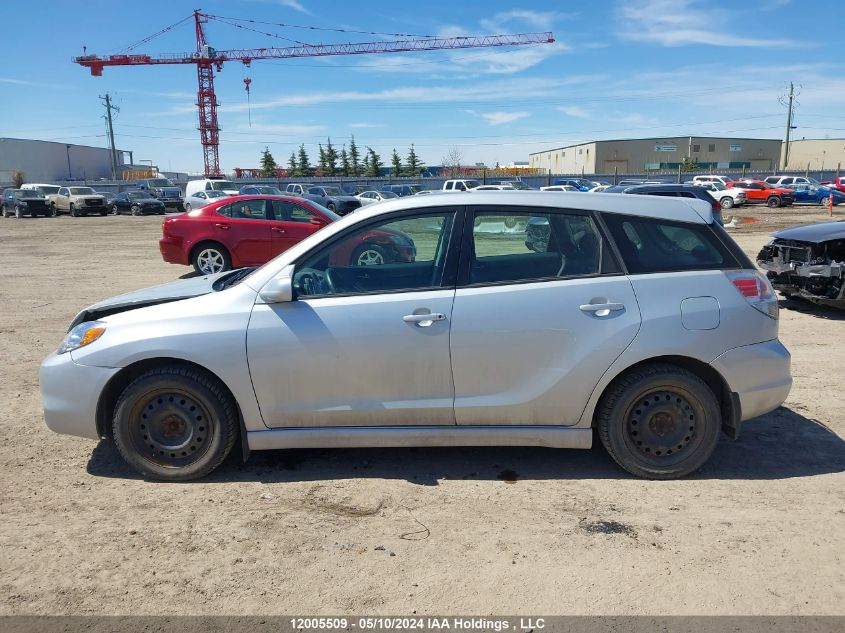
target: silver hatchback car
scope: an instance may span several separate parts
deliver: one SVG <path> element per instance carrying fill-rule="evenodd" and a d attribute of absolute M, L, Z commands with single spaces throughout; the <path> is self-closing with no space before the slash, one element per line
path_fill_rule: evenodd
<path fill-rule="evenodd" d="M 128 294 L 90 306 L 78 315 L 57 352 L 43 362 L 40 379 L 46 423 L 53 431 L 95 439 L 112 438 L 126 461 L 148 478 L 177 481 L 201 477 L 217 468 L 240 438 L 245 457 L 250 450 L 314 447 L 474 446 L 505 445 L 590 448 L 595 432 L 618 465 L 636 475 L 659 480 L 684 476 L 703 465 L 715 449 L 721 431 L 736 438 L 742 422 L 780 406 L 791 388 L 789 353 L 778 340 L 778 307 L 772 287 L 719 225 L 712 224 L 710 204 L 694 199 L 548 192 L 478 193 L 472 200 L 449 196 L 408 197 L 371 206 L 329 225 L 260 268 L 236 270 Z M 349 255 L 362 244 L 372 244 L 382 256 L 365 266 Z"/>

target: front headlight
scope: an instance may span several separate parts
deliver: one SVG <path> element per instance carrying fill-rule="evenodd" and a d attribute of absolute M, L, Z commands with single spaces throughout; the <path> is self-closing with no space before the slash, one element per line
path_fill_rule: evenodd
<path fill-rule="evenodd" d="M 59 348 L 57 353 L 62 354 L 85 346 L 99 339 L 106 332 L 106 327 L 104 323 L 95 321 L 93 322 L 84 322 L 73 328 L 66 336 Z"/>

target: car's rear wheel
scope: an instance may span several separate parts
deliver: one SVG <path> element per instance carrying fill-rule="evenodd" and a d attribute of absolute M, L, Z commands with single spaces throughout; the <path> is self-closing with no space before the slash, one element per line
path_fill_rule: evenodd
<path fill-rule="evenodd" d="M 222 245 L 214 243 L 206 243 L 199 246 L 195 249 L 193 260 L 193 264 L 197 272 L 204 274 L 214 274 L 231 269 L 231 259 L 229 253 Z"/>
<path fill-rule="evenodd" d="M 235 406 L 231 397 L 217 380 L 198 369 L 176 366 L 166 366 L 147 372 L 132 382 L 122 393 L 115 409 L 113 421 L 113 436 L 118 449 L 126 462 L 146 477 L 168 481 L 183 481 L 199 478 L 213 471 L 226 457 L 235 443 L 239 425 Z"/>
<path fill-rule="evenodd" d="M 597 410 L 597 426 L 601 441 L 616 463 L 632 474 L 649 479 L 671 479 L 685 476 L 701 467 L 709 458 L 717 445 L 721 426 L 720 408 L 717 398 L 707 384 L 696 375 L 678 366 L 667 364 L 652 364 L 633 369 L 614 381 L 603 395 Z"/>
<path fill-rule="evenodd" d="M 386 263 L 388 259 L 387 251 L 377 244 L 363 244 L 356 248 L 352 255 L 352 265 L 357 266 L 365 266 L 380 265 Z"/>
<path fill-rule="evenodd" d="M 720 204 L 723 209 L 729 209 L 733 208 L 734 204 L 734 200 L 730 196 L 726 196 L 720 199 Z"/>
<path fill-rule="evenodd" d="M 770 208 L 776 208 L 782 206 L 781 198 L 777 196 L 770 196 L 767 200 L 766 204 Z"/>

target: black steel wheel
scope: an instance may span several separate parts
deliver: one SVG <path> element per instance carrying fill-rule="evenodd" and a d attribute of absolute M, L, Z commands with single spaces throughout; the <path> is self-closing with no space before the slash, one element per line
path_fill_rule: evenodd
<path fill-rule="evenodd" d="M 772 196 L 768 198 L 766 203 L 769 208 L 777 208 L 783 205 L 780 197 L 776 196 Z"/>
<path fill-rule="evenodd" d="M 201 477 L 211 472 L 222 462 L 231 450 L 237 437 L 238 421 L 234 403 L 224 388 L 216 379 L 197 369 L 177 366 L 166 366 L 146 373 L 131 383 L 122 393 L 115 409 L 113 424 L 113 433 L 116 445 L 124 459 L 144 476 L 165 481 L 183 481 Z"/>
<path fill-rule="evenodd" d="M 720 405 L 709 386 L 695 374 L 674 365 L 655 364 L 642 366 L 627 373 L 612 383 L 603 396 L 597 410 L 597 426 L 602 443 L 613 458 L 622 468 L 635 475 L 652 479 L 671 479 L 684 476 L 700 468 L 709 458 L 717 444 L 721 425 Z"/>

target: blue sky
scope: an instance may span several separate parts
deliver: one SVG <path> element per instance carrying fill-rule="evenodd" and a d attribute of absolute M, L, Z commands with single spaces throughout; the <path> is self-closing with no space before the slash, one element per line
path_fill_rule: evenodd
<path fill-rule="evenodd" d="M 329 137 L 339 147 L 354 134 L 359 146 L 373 146 L 387 164 L 394 146 L 404 157 L 411 142 L 426 164 L 437 165 L 452 147 L 458 147 L 466 163 L 526 160 L 530 152 L 592 139 L 710 134 L 781 138 L 785 124 L 785 108 L 777 101 L 792 80 L 798 87 L 797 138 L 845 137 L 845 65 L 840 0 L 746 0 L 741 3 L 718 0 L 649 0 L 430 2 L 333 2 L 326 0 L 147 0 L 143 2 L 12 0 L 5 3 L 0 74 L 0 136 L 51 140 L 106 146 L 99 95 L 109 92 L 120 109 L 115 125 L 118 147 L 134 151 L 135 161 L 149 159 L 165 170 L 202 171 L 195 102 L 196 74 L 193 66 L 115 67 L 96 78 L 70 60 L 86 46 L 88 53 L 110 55 L 191 14 L 194 8 L 228 19 L 207 24 L 209 43 L 218 49 L 284 46 L 292 39 L 316 44 L 387 39 L 360 34 L 273 26 L 278 23 L 334 29 L 441 35 L 553 31 L 557 43 L 506 49 L 483 49 L 254 62 L 249 69 L 231 62 L 216 77 L 221 133 L 221 168 L 257 166 L 265 144 L 281 164 L 301 142 L 315 160 L 317 144 Z M 179 53 L 196 49 L 191 20 L 135 49 L 145 53 Z M 252 78 L 249 112 L 242 79 Z M 230 25 L 232 17 L 273 24 L 238 22 L 246 29 Z"/>

